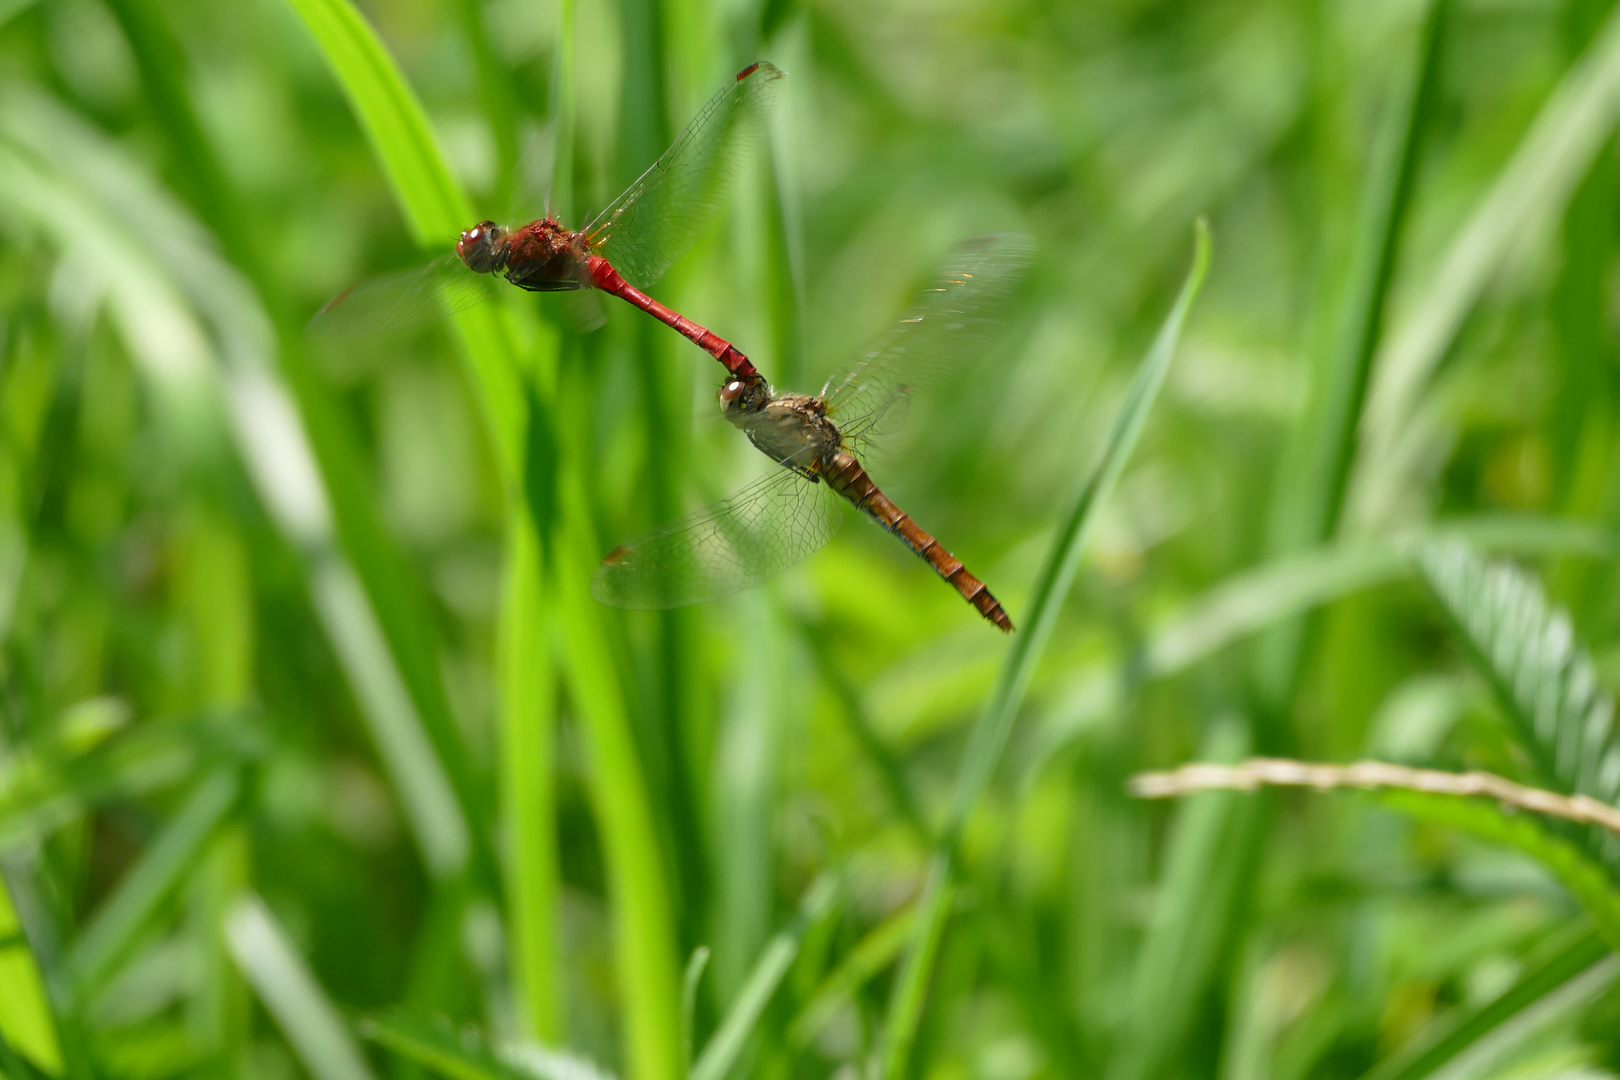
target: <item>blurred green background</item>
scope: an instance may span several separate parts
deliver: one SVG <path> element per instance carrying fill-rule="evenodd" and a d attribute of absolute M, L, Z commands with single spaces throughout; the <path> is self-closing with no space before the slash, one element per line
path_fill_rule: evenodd
<path fill-rule="evenodd" d="M 1210 794 L 1172 805 L 1130 799 L 1134 771 L 1251 754 L 1485 770 L 1611 801 L 1620 768 L 1600 694 L 1620 679 L 1616 304 L 1620 20 L 1602 0 L 1073 0 L 362 0 L 0 0 L 0 1076 L 629 1077 L 719 1076 L 1590 1077 L 1620 1073 L 1616 842 L 1473 801 L 1388 808 L 1349 794 Z M 716 223 L 652 294 L 739 344 L 781 388 L 813 392 L 887 325 L 956 242 L 999 229 L 1032 234 L 1039 253 L 998 348 L 918 401 L 879 484 L 993 588 L 1022 630 L 1005 640 L 882 530 L 852 520 L 828 548 L 761 589 L 700 609 L 630 614 L 596 606 L 584 588 L 603 551 L 757 474 L 761 459 L 714 411 L 720 369 L 686 341 L 616 302 L 603 331 L 574 333 L 557 298 L 523 294 L 407 336 L 338 344 L 306 338 L 303 324 L 339 288 L 422 258 L 535 185 L 576 225 L 645 169 L 715 88 L 756 58 L 788 72 L 771 126 Z M 1216 239 L 1210 273 L 1158 396 L 1149 355 L 1186 275 L 1199 214 Z M 1466 569 L 1504 558 L 1523 569 L 1494 593 Z M 1112 491 L 1093 466 L 1130 456 Z"/>

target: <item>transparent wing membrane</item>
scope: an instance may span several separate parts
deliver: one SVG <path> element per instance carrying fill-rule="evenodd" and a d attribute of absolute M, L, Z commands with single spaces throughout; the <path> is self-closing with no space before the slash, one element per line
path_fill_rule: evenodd
<path fill-rule="evenodd" d="M 890 432 L 903 417 L 910 392 L 932 383 L 992 348 L 1006 305 L 1022 279 L 1033 252 L 1033 241 L 1020 234 L 1004 234 L 979 239 L 957 248 L 941 273 L 893 328 L 879 337 L 853 370 L 830 379 L 823 395 L 846 440 L 860 442 Z"/>
<path fill-rule="evenodd" d="M 843 521 L 838 496 L 824 483 L 810 481 L 784 465 L 726 499 L 667 524 L 613 551 L 603 562 L 592 581 L 592 595 L 604 604 L 630 609 L 664 609 L 717 600 L 748 589 L 790 567 L 827 543 Z"/>
<path fill-rule="evenodd" d="M 742 162 L 745 151 L 763 130 L 763 117 L 777 91 L 783 72 L 763 61 L 744 70 L 708 101 L 666 152 L 584 230 L 591 249 L 609 261 L 632 286 L 648 289 L 695 241 L 712 220 Z"/>
<path fill-rule="evenodd" d="M 510 286 L 498 275 L 473 273 L 454 252 L 412 269 L 370 279 L 338 295 L 317 313 L 309 324 L 309 333 L 323 337 L 352 338 L 424 325 L 488 300 Z"/>

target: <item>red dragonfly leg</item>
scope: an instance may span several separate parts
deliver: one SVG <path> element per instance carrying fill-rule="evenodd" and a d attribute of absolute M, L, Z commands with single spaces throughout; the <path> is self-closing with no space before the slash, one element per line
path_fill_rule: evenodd
<path fill-rule="evenodd" d="M 744 354 L 733 345 L 712 332 L 679 314 L 631 286 L 608 261 L 599 256 L 589 255 L 586 263 L 591 282 L 595 287 L 625 300 L 658 319 L 695 343 L 713 356 L 735 377 L 747 381 L 760 379 L 759 372 Z"/>

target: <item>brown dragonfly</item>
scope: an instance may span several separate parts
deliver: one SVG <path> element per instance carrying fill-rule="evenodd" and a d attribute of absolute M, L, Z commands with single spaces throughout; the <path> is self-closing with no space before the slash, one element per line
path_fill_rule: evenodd
<path fill-rule="evenodd" d="M 621 298 L 675 329 L 715 357 L 736 377 L 754 377 L 758 372 L 743 353 L 728 342 L 644 293 L 697 238 L 711 221 L 738 166 L 749 134 L 756 134 L 784 73 L 763 60 L 743 69 L 707 102 L 667 151 L 628 188 L 580 231 L 571 230 L 550 215 L 512 229 L 487 219 L 462 232 L 455 251 L 415 268 L 354 285 L 328 302 L 309 324 L 312 334 L 347 338 L 425 324 L 493 298 L 508 284 L 534 292 L 559 292 L 591 287 Z"/>
<path fill-rule="evenodd" d="M 776 394 L 758 373 L 729 379 L 718 392 L 723 415 L 780 467 L 724 500 L 670 523 L 609 553 L 595 574 L 591 591 L 600 602 L 625 608 L 662 609 L 715 600 L 749 588 L 789 567 L 827 543 L 842 522 L 842 499 L 898 537 L 990 622 L 1007 633 L 1014 624 L 985 584 L 883 494 L 861 464 L 904 413 L 903 403 L 915 389 L 994 344 L 999 315 L 1028 262 L 1033 248 L 1027 237 L 1004 235 L 980 240 L 959 249 L 940 278 L 852 369 L 827 381 L 819 395 Z"/>

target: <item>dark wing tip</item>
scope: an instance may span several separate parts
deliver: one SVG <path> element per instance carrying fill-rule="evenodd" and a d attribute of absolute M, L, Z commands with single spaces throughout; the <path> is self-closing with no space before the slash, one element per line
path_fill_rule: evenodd
<path fill-rule="evenodd" d="M 610 551 L 601 561 L 601 565 L 605 567 L 613 567 L 623 562 L 626 557 L 631 554 L 631 549 L 624 545 L 619 545 Z"/>
<path fill-rule="evenodd" d="M 768 61 L 756 61 L 738 72 L 736 76 L 736 81 L 741 82 L 758 73 L 767 81 L 782 77 L 784 73 Z"/>

